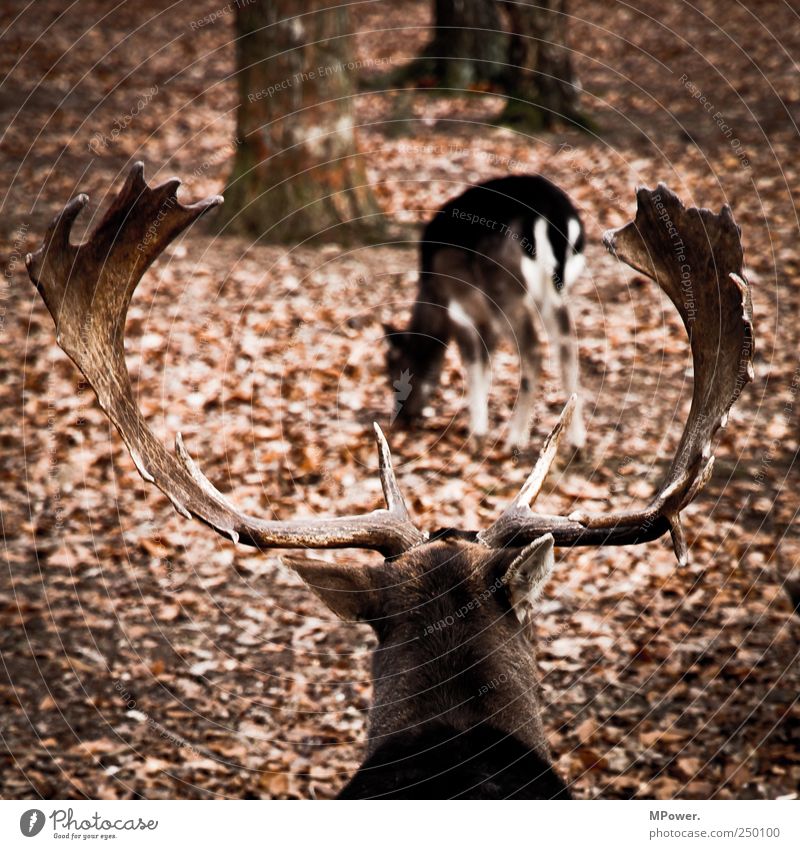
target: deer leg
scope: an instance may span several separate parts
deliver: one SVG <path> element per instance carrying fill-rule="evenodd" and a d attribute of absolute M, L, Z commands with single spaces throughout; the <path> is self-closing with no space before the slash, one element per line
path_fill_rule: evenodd
<path fill-rule="evenodd" d="M 510 449 L 527 447 L 530 434 L 530 425 L 535 399 L 535 390 L 540 370 L 541 355 L 532 315 L 527 310 L 512 325 L 519 354 L 521 375 L 519 394 L 509 427 L 506 445 Z"/>
<path fill-rule="evenodd" d="M 488 434 L 488 402 L 491 380 L 489 358 L 490 351 L 477 328 L 461 305 L 454 300 L 450 305 L 449 312 L 452 323 L 454 336 L 458 345 L 467 378 L 467 386 L 471 434 L 479 440 Z"/>
<path fill-rule="evenodd" d="M 490 368 L 486 352 L 482 350 L 480 355 L 467 366 L 469 401 L 470 427 L 473 436 L 479 439 L 484 438 L 488 432 L 489 417 L 488 412 L 488 405 L 490 386 Z"/>
<path fill-rule="evenodd" d="M 573 417 L 567 432 L 568 440 L 574 448 L 583 448 L 586 438 L 579 382 L 579 364 L 577 335 L 566 303 L 562 300 L 558 303 L 549 305 L 543 316 L 553 350 L 558 361 L 563 388 L 568 396 L 576 393 L 577 399 Z"/>

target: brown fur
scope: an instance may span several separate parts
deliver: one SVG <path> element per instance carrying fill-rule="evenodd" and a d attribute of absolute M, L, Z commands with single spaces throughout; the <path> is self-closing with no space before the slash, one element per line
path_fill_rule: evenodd
<path fill-rule="evenodd" d="M 520 550 L 491 550 L 480 544 L 461 540 L 426 543 L 394 559 L 366 570 L 303 559 L 287 558 L 292 566 L 327 604 L 340 615 L 370 623 L 380 641 L 371 658 L 374 694 L 368 722 L 368 758 L 385 745 L 446 726 L 457 736 L 485 726 L 512 738 L 550 764 L 550 756 L 540 717 L 539 693 L 530 623 L 523 625 L 511 602 L 509 583 L 510 566 L 520 554 Z"/>

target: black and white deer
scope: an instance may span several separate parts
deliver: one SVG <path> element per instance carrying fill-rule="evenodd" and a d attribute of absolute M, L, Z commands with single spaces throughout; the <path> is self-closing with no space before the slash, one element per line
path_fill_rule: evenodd
<path fill-rule="evenodd" d="M 541 361 L 536 322 L 544 328 L 559 369 L 566 396 L 577 395 L 576 409 L 566 438 L 577 449 L 586 443 L 579 384 L 578 342 L 567 303 L 567 290 L 579 277 L 584 267 L 584 233 L 579 213 L 563 191 L 541 175 L 503 177 L 472 187 L 443 206 L 425 227 L 420 245 L 419 289 L 406 330 L 384 325 L 388 343 L 387 370 L 395 392 L 395 417 L 401 425 L 415 423 L 439 382 L 446 347 L 452 338 L 457 342 L 467 379 L 471 434 L 479 441 L 488 434 L 488 402 L 491 383 L 490 358 L 501 337 L 509 338 L 520 359 L 520 390 L 507 433 L 507 446 L 527 447 Z"/>
<path fill-rule="evenodd" d="M 124 329 L 129 303 L 141 276 L 167 245 L 193 221 L 223 200 L 216 196 L 188 207 L 177 200 L 178 180 L 150 189 L 138 163 L 87 243 L 77 246 L 69 243 L 72 224 L 89 199 L 80 194 L 54 219 L 39 250 L 25 259 L 30 275 L 55 320 L 57 342 L 81 370 L 127 446 L 140 475 L 163 492 L 182 516 L 198 519 L 236 543 L 268 549 L 371 549 L 384 559 L 369 566 L 296 557 L 285 560 L 337 616 L 371 624 L 379 641 L 373 656 L 374 695 L 369 714 L 366 760 L 340 795 L 347 797 L 567 798 L 570 791 L 553 768 L 541 720 L 532 640 L 536 601 L 554 567 L 554 546 L 630 545 L 656 539 L 669 530 L 679 562 L 686 563 L 687 547 L 679 514 L 708 481 L 713 461 L 712 438 L 751 375 L 753 344 L 749 290 L 742 276 L 742 252 L 738 229 L 727 206 L 718 214 L 686 207 L 665 187 L 639 191 L 636 221 L 606 236 L 606 245 L 624 261 L 658 281 L 676 306 L 689 332 L 694 366 L 693 400 L 684 432 L 665 478 L 649 505 L 601 515 L 577 512 L 567 517 L 535 513 L 531 509 L 576 407 L 573 397 L 543 447 L 537 464 L 515 499 L 491 526 L 478 532 L 448 529 L 425 533 L 413 525 L 393 471 L 388 447 L 379 428 L 375 427 L 385 508 L 341 518 L 267 520 L 245 514 L 201 473 L 177 434 L 175 454 L 158 441 L 136 405 L 125 360 Z M 685 267 L 690 267 L 691 305 L 687 308 Z M 676 237 L 681 240 L 681 260 L 675 251 Z"/>

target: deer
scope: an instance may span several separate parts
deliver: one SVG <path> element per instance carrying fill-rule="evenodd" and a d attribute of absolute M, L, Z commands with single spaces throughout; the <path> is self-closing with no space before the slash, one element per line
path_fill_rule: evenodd
<path fill-rule="evenodd" d="M 678 310 L 688 333 L 694 369 L 692 403 L 678 447 L 649 504 L 597 513 L 575 510 L 565 517 L 532 510 L 578 402 L 571 396 L 519 492 L 493 523 L 481 530 L 448 528 L 420 531 L 409 514 L 382 430 L 375 424 L 379 474 L 385 505 L 360 514 L 320 518 L 267 519 L 245 513 L 204 475 L 177 433 L 173 453 L 155 436 L 135 401 L 124 355 L 125 316 L 139 280 L 167 245 L 202 215 L 222 202 L 219 195 L 186 206 L 177 199 L 178 179 L 151 188 L 145 181 L 143 165 L 137 162 L 88 241 L 72 245 L 69 232 L 89 198 L 79 194 L 53 219 L 39 249 L 25 258 L 29 275 L 55 322 L 57 343 L 78 367 L 122 439 L 141 477 L 164 493 L 181 517 L 198 520 L 233 542 L 264 551 L 294 549 L 283 561 L 338 618 L 370 624 L 378 639 L 372 657 L 373 697 L 368 711 L 366 753 L 360 767 L 340 793 L 339 798 L 571 798 L 570 786 L 557 772 L 544 730 L 535 655 L 536 602 L 555 568 L 555 548 L 645 544 L 669 532 L 679 565 L 688 563 L 688 546 L 680 515 L 709 481 L 713 465 L 712 440 L 753 373 L 753 328 L 750 289 L 743 275 L 740 232 L 727 205 L 718 214 L 684 205 L 666 186 L 638 190 L 636 219 L 604 236 L 606 247 L 621 260 L 656 281 Z M 332 562 L 308 556 L 308 550 L 365 549 L 382 557 L 374 563 Z"/>
<path fill-rule="evenodd" d="M 586 436 L 579 385 L 579 361 L 577 337 L 567 302 L 567 292 L 584 271 L 584 229 L 579 212 L 565 192 L 541 175 L 512 175 L 473 186 L 441 207 L 425 226 L 419 246 L 418 290 L 408 326 L 401 330 L 388 323 L 383 326 L 388 346 L 385 368 L 395 391 L 393 417 L 402 428 L 418 422 L 439 382 L 448 341 L 455 339 L 466 376 L 471 437 L 478 447 L 483 444 L 489 428 L 488 402 L 491 383 L 490 360 L 501 338 L 507 337 L 519 356 L 520 366 L 520 390 L 508 429 L 505 447 L 512 451 L 527 448 L 541 360 L 537 323 L 542 324 L 558 365 L 565 394 L 579 397 L 567 436 L 574 449 L 584 448 Z"/>

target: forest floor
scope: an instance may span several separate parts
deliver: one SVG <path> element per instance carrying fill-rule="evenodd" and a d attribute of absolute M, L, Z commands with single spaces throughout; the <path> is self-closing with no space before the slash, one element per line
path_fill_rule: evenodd
<path fill-rule="evenodd" d="M 468 184 L 505 173 L 542 172 L 571 193 L 586 222 L 588 270 L 569 295 L 578 329 L 589 438 L 586 457 L 561 459 L 539 504 L 550 512 L 618 507 L 646 501 L 663 473 L 689 409 L 689 348 L 677 314 L 656 288 L 603 252 L 600 233 L 633 217 L 635 186 L 666 181 L 686 202 L 716 209 L 729 202 L 741 227 L 755 306 L 756 374 L 717 440 L 715 476 L 686 514 L 692 564 L 681 570 L 665 541 L 632 548 L 558 550 L 557 571 L 539 608 L 542 711 L 558 769 L 581 798 L 796 798 L 800 784 L 800 623 L 780 584 L 800 562 L 797 453 L 800 436 L 800 257 L 797 216 L 800 25 L 789 4 L 671 4 L 642 0 L 635 7 L 574 0 L 570 39 L 597 136 L 562 132 L 530 137 L 491 125 L 501 100 L 478 92 L 451 98 L 426 90 L 359 95 L 355 106 L 368 173 L 388 214 L 415 226 Z M 145 484 L 74 367 L 56 347 L 51 318 L 26 277 L 22 256 L 39 245 L 48 218 L 79 190 L 92 197 L 75 236 L 118 189 L 132 160 L 145 159 L 148 181 L 182 176 L 187 200 L 222 191 L 231 163 L 236 101 L 232 16 L 201 27 L 196 22 L 219 8 L 218 0 L 171 5 L 143 0 L 116 8 L 85 0 L 61 16 L 62 3 L 4 4 L 0 58 L 0 242 L 5 246 L 0 307 L 0 426 L 4 568 L 0 576 L 0 795 L 6 797 L 332 797 L 358 765 L 364 743 L 372 632 L 335 620 L 275 555 L 235 546 L 178 516 L 160 494 Z M 130 368 L 146 415 L 166 442 L 179 430 L 206 473 L 252 512 L 282 517 L 328 515 L 377 507 L 380 494 L 370 422 L 384 424 L 418 525 L 484 528 L 519 488 L 535 455 L 512 458 L 501 446 L 520 379 L 511 349 L 503 349 L 493 368 L 491 441 L 477 454 L 468 443 L 464 382 L 452 351 L 426 428 L 409 436 L 390 427 L 391 394 L 383 374 L 382 322 L 405 315 L 414 296 L 417 258 L 413 242 L 345 250 L 333 244 L 289 248 L 224 237 L 197 226 L 169 250 L 144 279 L 131 307 L 127 331 Z M 428 4 L 387 2 L 359 6 L 354 56 L 398 66 L 425 43 Z M 565 400 L 549 358 L 536 408 L 534 449 L 552 427 Z"/>

